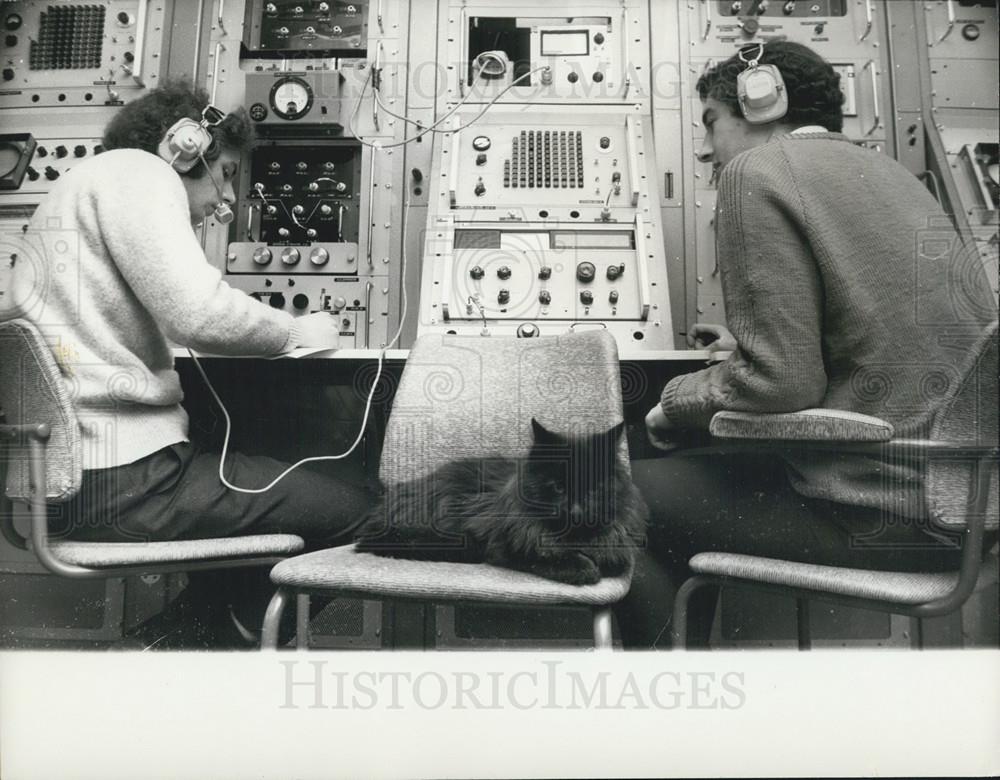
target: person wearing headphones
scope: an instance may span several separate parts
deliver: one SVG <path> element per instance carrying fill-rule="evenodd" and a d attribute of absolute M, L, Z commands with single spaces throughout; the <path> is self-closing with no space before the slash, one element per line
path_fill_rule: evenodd
<path fill-rule="evenodd" d="M 172 81 L 123 107 L 108 125 L 102 141 L 106 151 L 78 165 L 58 180 L 36 210 L 26 230 L 26 245 L 13 269 L 11 291 L 14 313 L 33 322 L 51 344 L 80 421 L 83 450 L 83 484 L 78 496 L 66 506 L 55 535 L 82 541 L 162 541 L 285 532 L 297 534 L 319 547 L 350 542 L 354 525 L 369 504 L 364 489 L 299 468 L 264 494 L 249 495 L 228 489 L 219 481 L 219 453 L 201 451 L 190 442 L 181 386 L 168 341 L 206 354 L 271 357 L 301 347 L 339 347 L 338 319 L 323 311 L 295 318 L 229 286 L 207 259 L 193 228 L 212 216 L 224 223 L 232 219 L 233 185 L 241 155 L 253 142 L 252 124 L 243 108 L 226 115 L 208 104 L 207 94 L 183 81 Z M 231 453 L 225 464 L 226 478 L 242 486 L 263 487 L 285 470 L 287 464 L 265 457 Z M 29 248 L 46 246 L 46 232 L 73 246 L 70 261 L 56 263 Z M 200 589 L 205 600 L 219 584 L 214 580 Z"/>
<path fill-rule="evenodd" d="M 645 421 L 652 444 L 666 450 L 691 432 L 706 431 L 713 414 L 724 409 L 773 414 L 817 407 L 874 415 L 893 423 L 897 437 L 922 437 L 941 398 L 928 390 L 927 377 L 959 374 L 968 351 L 953 345 L 971 343 L 998 314 L 975 248 L 964 247 L 937 203 L 916 177 L 887 155 L 858 146 L 842 134 L 842 95 L 835 70 L 807 46 L 785 41 L 750 45 L 703 74 L 697 83 L 706 135 L 698 159 L 713 164 L 718 175 L 716 242 L 728 327 L 696 324 L 688 331 L 688 345 L 731 351 L 728 358 L 705 369 L 671 379 Z M 652 511 L 646 551 L 637 565 L 631 593 L 616 611 L 625 644 L 639 649 L 667 645 L 674 592 L 689 575 L 687 560 L 698 551 L 723 551 L 849 567 L 934 570 L 958 568 L 957 540 L 935 536 L 926 523 L 921 469 L 912 463 L 817 454 L 810 456 L 682 457 L 633 461 L 633 476 Z M 691 601 L 691 641 L 706 644 L 717 594 L 706 588 Z M 927 235 L 936 240 L 935 257 L 922 253 Z"/>

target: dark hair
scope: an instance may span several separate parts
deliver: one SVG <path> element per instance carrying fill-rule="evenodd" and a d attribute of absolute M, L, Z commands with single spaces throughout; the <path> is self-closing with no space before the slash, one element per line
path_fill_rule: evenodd
<path fill-rule="evenodd" d="M 810 48 L 790 41 L 776 41 L 765 44 L 758 63 L 775 65 L 781 73 L 788 94 L 788 112 L 782 121 L 795 126 L 820 125 L 833 132 L 841 132 L 843 127 L 842 104 L 845 98 L 839 88 L 840 76 L 830 65 Z M 702 100 L 710 97 L 728 106 L 734 115 L 743 116 L 737 98 L 737 75 L 748 67 L 737 54 L 705 72 L 698 80 L 696 87 Z"/>
<path fill-rule="evenodd" d="M 168 80 L 142 97 L 124 106 L 106 127 L 102 142 L 105 149 L 130 148 L 140 149 L 155 154 L 167 130 L 181 118 L 201 120 L 202 111 L 209 102 L 208 94 L 185 79 Z M 253 127 L 244 108 L 240 107 L 227 115 L 220 125 L 208 129 L 214 140 L 204 155 L 205 160 L 210 162 L 219 158 L 223 148 L 243 152 L 249 150 L 254 140 Z M 205 167 L 200 161 L 190 171 L 180 174 L 197 179 L 205 175 Z"/>

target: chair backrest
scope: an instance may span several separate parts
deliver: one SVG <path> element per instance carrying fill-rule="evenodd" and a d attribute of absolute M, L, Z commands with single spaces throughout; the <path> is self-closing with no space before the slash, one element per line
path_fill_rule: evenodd
<path fill-rule="evenodd" d="M 936 416 L 932 428 L 932 438 L 936 440 L 962 442 L 994 447 L 998 445 L 998 347 L 997 322 L 993 322 L 981 335 L 970 351 L 970 360 L 962 382 L 955 388 Z M 967 521 L 969 492 L 974 482 L 974 458 L 953 461 L 933 459 L 928 468 L 927 490 L 928 504 L 934 521 L 944 527 L 964 527 Z M 985 505 L 985 529 L 995 529 L 1000 525 L 998 503 L 998 462 L 994 457 L 989 466 L 991 470 L 989 493 Z"/>
<path fill-rule="evenodd" d="M 82 477 L 82 452 L 80 428 L 71 400 L 56 362 L 42 335 L 34 325 L 22 318 L 0 322 L 0 405 L 9 424 L 48 424 L 51 432 L 46 451 L 47 473 L 46 497 L 51 501 L 66 501 L 78 492 Z M 14 444 L 8 464 L 6 487 L 8 497 L 23 500 L 30 495 L 27 446 Z"/>
<path fill-rule="evenodd" d="M 623 419 L 618 355 L 615 341 L 604 329 L 539 339 L 426 335 L 419 338 L 411 350 L 395 396 L 383 447 L 380 475 L 384 484 L 395 484 L 425 475 L 449 460 L 471 457 L 523 457 L 532 446 L 531 417 L 559 433 L 593 433 L 610 428 Z M 627 445 L 623 436 L 618 455 L 627 468 Z"/>

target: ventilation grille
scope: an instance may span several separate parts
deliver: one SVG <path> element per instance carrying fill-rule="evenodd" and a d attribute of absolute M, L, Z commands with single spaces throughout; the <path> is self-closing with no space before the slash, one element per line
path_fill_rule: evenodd
<path fill-rule="evenodd" d="M 100 67 L 104 31 L 105 7 L 98 4 L 49 6 L 40 16 L 38 39 L 30 42 L 29 70 L 91 69 Z"/>
<path fill-rule="evenodd" d="M 504 188 L 583 188 L 582 131 L 553 131 L 531 130 L 522 132 L 512 140 L 512 158 L 504 162 Z"/>

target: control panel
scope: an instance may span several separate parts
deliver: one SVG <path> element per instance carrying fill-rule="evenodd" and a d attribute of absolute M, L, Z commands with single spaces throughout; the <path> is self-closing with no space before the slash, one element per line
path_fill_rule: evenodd
<path fill-rule="evenodd" d="M 164 22 L 163 3 L 149 3 L 145 0 L 110 0 L 100 3 L 58 2 L 51 0 L 0 3 L 0 66 L 0 110 L 17 107 L 33 108 L 46 107 L 121 105 L 131 93 L 148 86 L 155 86 L 158 79 Z"/>
<path fill-rule="evenodd" d="M 360 0 L 349 2 L 342 0 L 250 0 L 247 4 L 247 20 L 244 43 L 247 49 L 259 56 L 283 56 L 290 52 L 320 53 L 335 52 L 355 56 L 364 51 L 367 39 L 367 2 Z"/>

